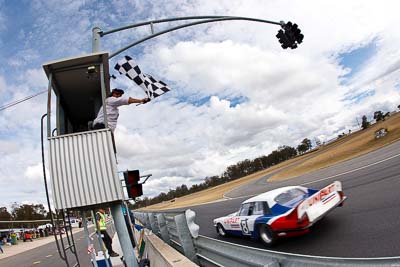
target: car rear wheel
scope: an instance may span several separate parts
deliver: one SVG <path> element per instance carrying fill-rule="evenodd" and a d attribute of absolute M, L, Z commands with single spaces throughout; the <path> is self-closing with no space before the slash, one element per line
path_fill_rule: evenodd
<path fill-rule="evenodd" d="M 276 236 L 267 224 L 263 224 L 259 226 L 259 236 L 262 242 L 267 246 L 272 246 L 276 241 Z"/>
<path fill-rule="evenodd" d="M 217 224 L 216 229 L 217 229 L 217 233 L 221 236 L 226 237 L 227 235 L 226 231 L 222 225 L 221 224 Z"/>

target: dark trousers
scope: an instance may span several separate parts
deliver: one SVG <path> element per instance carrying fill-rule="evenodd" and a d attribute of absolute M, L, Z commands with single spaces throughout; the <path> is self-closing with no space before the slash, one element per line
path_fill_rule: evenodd
<path fill-rule="evenodd" d="M 105 124 L 103 123 L 95 123 L 97 124 L 93 125 L 93 130 L 102 129 L 106 128 L 105 127 Z"/>
<path fill-rule="evenodd" d="M 101 230 L 101 234 L 104 236 L 102 238 L 105 245 L 107 249 L 109 254 L 111 254 L 113 252 L 112 245 L 112 240 L 110 236 L 109 235 L 106 230 Z"/>

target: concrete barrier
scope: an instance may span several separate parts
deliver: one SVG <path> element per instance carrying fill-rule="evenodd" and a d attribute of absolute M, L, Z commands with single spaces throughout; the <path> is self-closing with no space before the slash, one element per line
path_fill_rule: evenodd
<path fill-rule="evenodd" d="M 150 231 L 145 230 L 145 243 L 146 241 L 144 256 L 145 254 L 149 260 L 150 258 L 150 263 L 152 267 L 193 267 L 198 266 L 170 246 Z"/>

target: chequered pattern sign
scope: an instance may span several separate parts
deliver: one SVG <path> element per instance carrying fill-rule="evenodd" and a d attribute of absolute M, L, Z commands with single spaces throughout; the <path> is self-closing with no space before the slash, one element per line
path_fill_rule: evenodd
<path fill-rule="evenodd" d="M 118 61 L 114 68 L 121 74 L 125 74 L 128 78 L 132 80 L 143 89 L 149 98 L 153 99 L 171 90 L 171 88 L 167 86 L 164 82 L 156 80 L 150 75 L 143 74 L 139 67 L 133 59 L 129 56 L 125 56 L 122 60 Z"/>

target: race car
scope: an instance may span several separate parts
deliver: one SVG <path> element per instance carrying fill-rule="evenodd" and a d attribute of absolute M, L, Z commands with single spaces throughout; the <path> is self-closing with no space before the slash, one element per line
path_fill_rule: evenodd
<path fill-rule="evenodd" d="M 272 246 L 279 237 L 286 237 L 302 235 L 310 231 L 310 227 L 332 210 L 338 206 L 342 206 L 347 197 L 343 194 L 341 181 L 336 181 L 320 190 L 308 188 L 301 186 L 288 186 L 272 190 L 253 197 L 243 202 L 238 212 L 233 213 L 226 216 L 214 219 L 213 222 L 218 234 L 221 236 L 236 235 L 241 236 L 248 236 L 254 239 L 260 239 L 266 246 Z"/>

